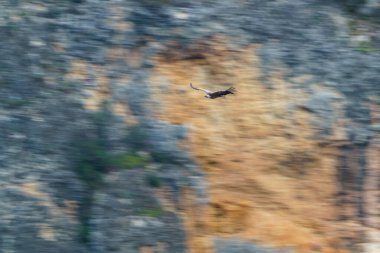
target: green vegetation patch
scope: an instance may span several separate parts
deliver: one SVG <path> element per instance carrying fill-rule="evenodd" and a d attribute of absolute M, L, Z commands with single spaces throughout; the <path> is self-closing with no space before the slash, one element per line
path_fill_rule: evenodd
<path fill-rule="evenodd" d="M 90 228 L 88 224 L 81 224 L 79 228 L 79 232 L 77 233 L 79 233 L 78 238 L 79 236 L 79 241 L 83 243 L 89 243 L 90 239 L 90 235 L 91 233 Z"/>
<path fill-rule="evenodd" d="M 123 169 L 128 169 L 145 166 L 149 160 L 148 157 L 140 155 L 136 153 L 130 153 L 126 152 L 115 156 L 111 159 L 111 165 L 118 168 Z"/>
<path fill-rule="evenodd" d="M 158 207 L 159 208 L 149 209 L 141 209 L 136 213 L 141 216 L 146 216 L 155 218 L 159 217 L 163 215 L 164 211 L 162 208 Z"/>
<path fill-rule="evenodd" d="M 80 140 L 77 147 L 76 155 L 77 159 L 76 164 L 74 169 L 81 179 L 92 189 L 98 188 L 102 184 L 103 180 L 103 175 L 106 171 L 109 163 L 109 157 L 105 149 L 105 148 L 98 139 L 87 138 L 89 139 Z"/>
<path fill-rule="evenodd" d="M 161 186 L 161 180 L 157 175 L 153 174 L 148 174 L 145 179 L 146 179 L 147 184 L 151 187 L 157 188 Z"/>
<path fill-rule="evenodd" d="M 21 99 L 5 99 L 7 100 L 3 100 L 3 102 L 6 107 L 7 108 L 12 109 L 16 109 L 32 104 L 32 102 L 31 100 Z"/>
<path fill-rule="evenodd" d="M 358 51 L 362 53 L 367 53 L 365 54 L 371 53 L 380 52 L 380 49 L 378 48 L 373 47 L 370 42 L 364 42 L 364 41 L 359 44 L 359 46 L 355 49 Z"/>
<path fill-rule="evenodd" d="M 128 130 L 125 141 L 131 149 L 135 150 L 133 151 L 145 150 L 149 148 L 148 141 L 148 135 L 146 131 L 143 126 L 137 125 L 136 126 L 132 126 L 128 128 Z"/>
<path fill-rule="evenodd" d="M 169 0 L 144 0 L 142 1 L 145 5 L 150 6 L 164 6 L 169 4 L 172 2 Z"/>

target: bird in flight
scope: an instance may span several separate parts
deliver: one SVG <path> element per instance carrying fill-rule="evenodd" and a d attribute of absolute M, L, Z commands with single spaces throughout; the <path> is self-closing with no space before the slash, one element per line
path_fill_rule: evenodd
<path fill-rule="evenodd" d="M 206 98 L 213 99 L 220 97 L 222 97 L 229 94 L 235 94 L 235 88 L 233 87 L 228 88 L 230 89 L 220 91 L 212 92 L 208 90 L 200 88 L 197 88 L 192 85 L 192 83 L 190 83 L 190 87 L 196 90 L 198 90 L 202 91 L 206 93 Z"/>

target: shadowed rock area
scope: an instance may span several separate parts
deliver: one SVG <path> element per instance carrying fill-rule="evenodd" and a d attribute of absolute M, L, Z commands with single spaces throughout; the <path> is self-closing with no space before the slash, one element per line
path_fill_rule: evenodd
<path fill-rule="evenodd" d="M 157 0 L 129 1 L 71 0 L 61 1 L 39 0 L 27 1 L 5 0 L 0 3 L 0 202 L 0 252 L 113 252 L 270 253 L 299 252 L 348 253 L 354 252 L 380 253 L 380 159 L 380 58 L 379 1 L 300 1 L 208 1 Z M 214 100 L 204 99 L 204 93 L 189 88 L 188 83 L 210 90 L 220 90 L 235 86 L 237 94 Z"/>

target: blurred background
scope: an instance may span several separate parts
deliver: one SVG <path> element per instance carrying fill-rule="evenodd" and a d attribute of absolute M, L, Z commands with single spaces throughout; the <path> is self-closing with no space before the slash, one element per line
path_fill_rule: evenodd
<path fill-rule="evenodd" d="M 192 1 L 176 0 L 0 0 L 0 253 L 44 252 L 198 253 L 380 253 L 380 1 L 376 0 L 240 0 L 234 1 L 196 0 Z M 204 98 L 205 93 L 189 88 L 190 81 L 197 87 L 215 91 L 235 87 L 238 93 L 214 100 Z"/>

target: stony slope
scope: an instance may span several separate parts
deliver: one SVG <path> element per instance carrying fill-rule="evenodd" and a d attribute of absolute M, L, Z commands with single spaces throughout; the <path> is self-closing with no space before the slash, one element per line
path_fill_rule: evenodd
<path fill-rule="evenodd" d="M 0 252 L 122 252 L 354 252 L 379 252 L 379 159 L 380 89 L 379 85 L 380 59 L 377 45 L 379 38 L 376 22 L 348 13 L 341 4 L 322 1 L 247 1 L 230 2 L 198 1 L 189 3 L 184 1 L 32 1 L 26 2 L 9 0 L 1 3 L 0 18 L 0 77 L 1 103 L 0 126 L 2 178 L 0 182 L 2 195 Z M 94 190 L 73 170 L 78 153 L 73 147 L 85 136 L 93 137 L 99 134 L 105 140 L 107 153 L 124 153 L 133 147 L 151 154 L 150 162 L 129 167 L 125 170 L 114 164 L 101 173 L 105 182 Z M 211 89 L 219 89 L 234 84 L 239 91 L 237 95 L 219 100 L 206 100 L 197 92 L 188 88 L 189 81 Z M 97 121 L 104 101 L 108 101 L 111 114 L 105 121 Z M 376 9 L 367 4 L 358 12 L 366 14 Z M 152 188 L 156 181 L 145 181 L 153 175 L 161 182 L 158 188 Z"/>

